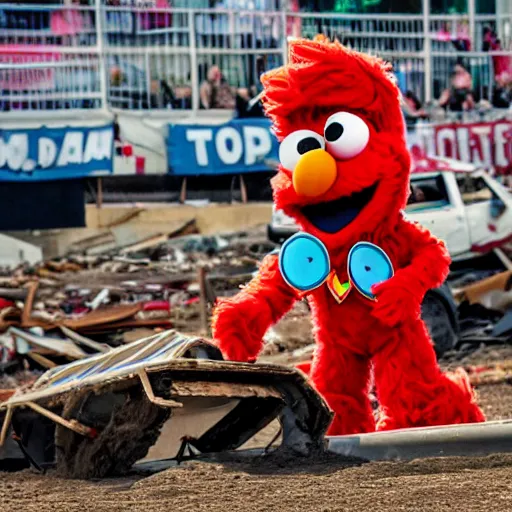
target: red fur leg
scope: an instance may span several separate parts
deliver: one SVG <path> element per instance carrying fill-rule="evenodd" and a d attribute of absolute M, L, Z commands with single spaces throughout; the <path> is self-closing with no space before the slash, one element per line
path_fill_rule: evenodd
<path fill-rule="evenodd" d="M 328 431 L 328 435 L 340 435 L 374 431 L 376 426 L 368 394 L 369 380 L 369 361 L 366 359 L 349 352 L 340 347 L 328 347 L 324 345 L 318 345 L 316 355 L 311 370 L 311 378 L 316 388 L 324 398 L 333 411 L 335 415 Z"/>
<path fill-rule="evenodd" d="M 393 331 L 393 340 L 374 357 L 376 387 L 381 409 L 381 414 L 377 426 L 377 430 L 388 430 L 401 428 L 481 422 L 486 419 L 477 404 L 466 374 L 462 369 L 454 374 L 442 374 L 436 360 L 434 350 L 425 325 L 420 320 L 411 324 L 405 324 L 398 330 Z"/>

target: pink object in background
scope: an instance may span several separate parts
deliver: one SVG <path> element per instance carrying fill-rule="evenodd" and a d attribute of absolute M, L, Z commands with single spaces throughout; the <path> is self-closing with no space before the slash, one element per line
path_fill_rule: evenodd
<path fill-rule="evenodd" d="M 139 156 L 135 156 L 136 168 L 136 174 L 139 175 L 144 175 L 145 173 L 145 157 Z"/>
<path fill-rule="evenodd" d="M 141 29 L 146 30 L 169 27 L 172 25 L 172 16 L 170 12 L 171 3 L 167 0 L 156 0 L 153 7 L 149 7 L 146 12 L 139 14 L 139 25 Z"/>
<path fill-rule="evenodd" d="M 55 88 L 54 77 L 54 69 L 50 67 L 39 67 L 31 69 L 30 68 L 20 69 L 8 69 L 0 73 L 0 89 L 11 91 L 34 91 L 49 90 Z M 53 62 L 59 61 L 61 57 L 58 48 L 52 46 L 11 44 L 0 45 L 0 63 L 7 64 L 23 64 Z"/>
<path fill-rule="evenodd" d="M 302 18 L 298 16 L 296 17 L 291 17 L 287 17 L 286 36 L 291 37 L 297 38 L 301 37 L 302 27 Z M 300 12 L 300 8 L 298 0 L 290 0 L 288 4 L 288 8 L 290 12 L 296 13 Z"/>
<path fill-rule="evenodd" d="M 447 28 L 442 28 L 437 32 L 436 37 L 437 41 L 450 42 L 452 38 L 452 35 L 445 29 Z"/>
<path fill-rule="evenodd" d="M 168 301 L 160 300 L 153 300 L 155 301 L 150 301 L 143 304 L 143 311 L 170 311 L 170 305 Z"/>
<path fill-rule="evenodd" d="M 84 28 L 84 18 L 81 12 L 77 10 L 67 9 L 60 11 L 55 11 L 51 13 L 50 27 L 53 33 L 60 36 L 79 34 Z"/>

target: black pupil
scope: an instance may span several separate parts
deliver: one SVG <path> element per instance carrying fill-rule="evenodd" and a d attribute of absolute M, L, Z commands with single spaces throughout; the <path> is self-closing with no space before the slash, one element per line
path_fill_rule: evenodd
<path fill-rule="evenodd" d="M 333 122 L 326 128 L 325 133 L 325 137 L 327 141 L 332 142 L 336 141 L 340 138 L 344 131 L 344 130 L 343 126 L 339 123 L 337 122 Z"/>
<path fill-rule="evenodd" d="M 321 145 L 319 141 L 313 137 L 308 137 L 299 141 L 297 145 L 297 149 L 298 153 L 302 155 L 310 151 L 321 148 Z"/>

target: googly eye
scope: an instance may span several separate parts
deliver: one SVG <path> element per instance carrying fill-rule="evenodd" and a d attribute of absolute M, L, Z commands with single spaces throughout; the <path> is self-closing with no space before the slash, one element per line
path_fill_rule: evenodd
<path fill-rule="evenodd" d="M 302 155 L 310 151 L 317 149 L 325 149 L 325 142 L 323 137 L 314 131 L 308 130 L 298 130 L 288 135 L 281 143 L 279 149 L 279 159 L 283 167 L 289 171 L 293 171 Z"/>
<path fill-rule="evenodd" d="M 368 143 L 370 135 L 368 125 L 359 117 L 353 114 L 346 112 L 340 112 L 330 116 L 325 125 L 324 134 L 327 151 L 333 156 L 340 159 L 349 159 L 355 157 L 364 150 Z"/>

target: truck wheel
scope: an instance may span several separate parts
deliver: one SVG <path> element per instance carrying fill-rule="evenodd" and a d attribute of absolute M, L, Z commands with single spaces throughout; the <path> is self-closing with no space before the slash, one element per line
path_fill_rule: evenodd
<path fill-rule="evenodd" d="M 457 337 L 449 316 L 447 309 L 442 300 L 434 296 L 427 294 L 422 305 L 422 317 L 427 327 L 434 344 L 435 351 L 438 358 L 442 356 L 446 351 L 452 350 L 456 343 Z"/>

